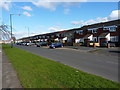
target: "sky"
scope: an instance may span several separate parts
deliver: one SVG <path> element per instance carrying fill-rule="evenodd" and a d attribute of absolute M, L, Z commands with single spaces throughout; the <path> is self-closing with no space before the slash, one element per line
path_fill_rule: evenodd
<path fill-rule="evenodd" d="M 17 39 L 25 37 L 30 36 L 52 32 L 64 30 L 68 30 L 74 28 L 78 28 L 85 25 L 88 25 L 101 22 L 105 22 L 118 19 L 118 14 L 119 10 L 118 6 L 118 2 L 90 2 L 86 0 L 82 0 L 85 2 L 47 2 L 47 0 L 34 0 L 36 1 L 24 2 L 11 2 L 13 1 L 8 2 L 4 2 L 1 4 L 0 2 L 0 5 L 2 17 L 0 17 L 0 20 L 1 24 L 5 24 L 10 26 L 10 14 L 14 14 L 12 17 L 13 31 L 14 35 Z M 28 33 L 29 31 L 29 35 Z M 18 15 L 19 14 L 21 15 Z"/>

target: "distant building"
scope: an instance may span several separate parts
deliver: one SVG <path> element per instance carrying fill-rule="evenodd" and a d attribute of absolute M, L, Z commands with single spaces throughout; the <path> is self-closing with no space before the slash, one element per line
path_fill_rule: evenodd
<path fill-rule="evenodd" d="M 73 29 L 60 31 L 51 33 L 41 34 L 29 37 L 22 38 L 17 41 L 21 40 L 23 42 L 44 42 L 42 41 L 47 42 L 56 42 L 69 43 L 69 45 L 72 45 L 74 43 L 88 43 L 90 41 L 99 42 L 97 43 L 102 43 L 103 41 L 107 41 L 111 43 L 115 43 L 116 45 L 120 46 L 119 41 L 120 43 L 120 24 L 117 22 L 120 22 L 120 18 L 119 20 L 115 20 L 106 22 L 100 23 L 89 25 L 84 26 L 80 28 L 75 28 Z"/>

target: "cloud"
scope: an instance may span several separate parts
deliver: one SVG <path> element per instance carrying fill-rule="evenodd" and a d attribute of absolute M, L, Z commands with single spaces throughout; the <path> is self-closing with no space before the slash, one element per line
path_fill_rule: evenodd
<path fill-rule="evenodd" d="M 68 14 L 70 11 L 70 9 L 66 8 L 64 10 L 64 14 Z"/>
<path fill-rule="evenodd" d="M 0 7 L 4 8 L 4 9 L 9 11 L 9 8 L 10 10 L 12 0 L 6 1 L 8 0 L 0 0 Z"/>
<path fill-rule="evenodd" d="M 13 32 L 13 33 L 17 40 L 18 39 L 25 37 L 28 37 L 28 32 L 26 31 L 27 32 L 23 31 L 18 31 L 20 32 Z M 35 31 L 33 32 L 29 32 L 29 36 L 34 36 L 35 35 L 48 33 L 50 32 L 41 32 Z"/>
<path fill-rule="evenodd" d="M 20 7 L 25 10 L 32 11 L 32 8 L 29 6 L 22 6 L 24 7 Z"/>
<path fill-rule="evenodd" d="M 55 31 L 61 31 L 60 27 L 56 26 L 57 27 L 51 27 L 47 29 L 54 32 Z"/>
<path fill-rule="evenodd" d="M 56 10 L 57 6 L 61 4 L 62 6 L 63 4 L 64 9 L 65 7 L 64 12 L 67 13 L 69 12 L 69 9 L 65 9 L 67 8 L 74 5 L 74 7 L 77 3 L 81 2 L 85 2 L 88 0 L 46 0 L 32 1 L 34 0 L 30 1 L 32 2 L 32 4 L 38 7 L 40 7 L 48 9 L 54 11 Z"/>
<path fill-rule="evenodd" d="M 109 20 L 114 20 L 119 18 L 120 20 L 120 17 L 118 16 L 120 12 L 120 10 L 116 10 L 112 11 L 110 15 L 108 17 Z"/>
<path fill-rule="evenodd" d="M 24 10 L 23 14 L 29 17 L 31 16 L 31 14 L 25 11 Z"/>
<path fill-rule="evenodd" d="M 113 10 L 108 17 L 98 17 L 95 19 L 93 19 L 85 21 L 81 20 L 82 21 L 72 21 L 71 24 L 74 25 L 88 25 L 97 23 L 110 21 L 113 20 L 120 19 L 120 17 L 118 17 L 118 13 L 120 13 L 120 10 Z"/>
<path fill-rule="evenodd" d="M 37 1 L 32 1 L 33 5 L 36 5 L 34 6 L 45 8 L 53 11 L 56 10 L 57 3 L 53 2 L 47 2 L 50 0 L 41 0 Z"/>

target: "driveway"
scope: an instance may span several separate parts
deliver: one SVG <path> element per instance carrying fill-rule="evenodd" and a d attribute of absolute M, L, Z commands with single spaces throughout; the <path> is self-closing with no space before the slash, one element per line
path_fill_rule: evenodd
<path fill-rule="evenodd" d="M 83 71 L 86 72 L 100 76 L 101 76 L 108 79 L 115 81 L 119 82 L 118 81 L 118 57 L 116 56 L 109 56 L 98 54 L 83 52 L 79 50 L 78 51 L 69 49 L 52 49 L 36 47 L 32 46 L 33 47 L 27 46 L 21 46 L 13 45 L 16 47 L 27 51 L 35 54 L 41 56 L 45 57 L 58 62 L 61 63 L 65 64 Z"/>

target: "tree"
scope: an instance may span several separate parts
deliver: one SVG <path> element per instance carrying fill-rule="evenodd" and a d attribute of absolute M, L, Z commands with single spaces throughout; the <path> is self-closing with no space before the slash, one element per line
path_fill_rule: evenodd
<path fill-rule="evenodd" d="M 7 25 L 0 25 L 0 40 L 10 40 L 11 38 L 11 32 L 7 29 L 9 29 L 9 26 Z"/>

